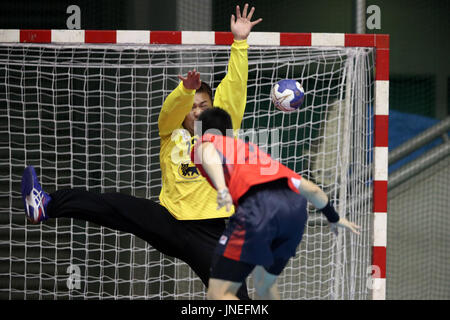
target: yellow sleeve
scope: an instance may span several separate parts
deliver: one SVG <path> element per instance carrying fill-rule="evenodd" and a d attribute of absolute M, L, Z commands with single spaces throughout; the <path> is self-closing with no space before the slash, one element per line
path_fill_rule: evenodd
<path fill-rule="evenodd" d="M 240 128 L 244 113 L 246 104 L 247 94 L 248 66 L 248 54 L 247 50 L 249 46 L 246 40 L 234 40 L 231 48 L 230 61 L 229 59 L 227 74 L 216 89 L 214 100 L 214 106 L 223 108 L 225 110 L 229 113 L 232 119 L 233 129 L 236 130 Z"/>
<path fill-rule="evenodd" d="M 159 132 L 160 136 L 164 136 L 169 135 L 176 129 L 180 128 L 186 116 L 192 108 L 194 101 L 195 90 L 191 90 L 184 87 L 182 81 L 167 97 L 164 102 L 158 118 L 158 124 Z"/>

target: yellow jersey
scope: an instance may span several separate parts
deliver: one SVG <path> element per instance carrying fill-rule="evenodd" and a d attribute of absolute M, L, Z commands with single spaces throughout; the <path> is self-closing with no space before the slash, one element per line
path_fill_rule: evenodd
<path fill-rule="evenodd" d="M 229 217 L 234 213 L 234 208 L 228 212 L 223 208 L 217 211 L 217 191 L 211 187 L 205 178 L 201 176 L 190 158 L 190 152 L 197 138 L 191 136 L 189 132 L 183 128 L 182 124 L 186 116 L 191 110 L 194 103 L 195 90 L 186 89 L 182 82 L 169 95 L 164 102 L 158 120 L 159 133 L 161 141 L 160 150 L 160 163 L 162 174 L 162 188 L 159 198 L 161 203 L 177 220 L 196 220 Z M 246 104 L 247 92 L 248 66 L 248 45 L 246 40 L 234 41 L 231 50 L 227 73 L 217 88 L 214 97 L 213 106 L 219 106 L 228 112 L 231 116 L 234 130 L 240 129 Z"/>

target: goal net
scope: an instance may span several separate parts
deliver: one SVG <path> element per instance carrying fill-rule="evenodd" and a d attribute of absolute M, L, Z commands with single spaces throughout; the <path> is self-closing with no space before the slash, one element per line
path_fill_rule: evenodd
<path fill-rule="evenodd" d="M 0 299 L 205 299 L 205 288 L 199 279 L 183 261 L 162 254 L 137 237 L 87 222 L 73 219 L 52 219 L 37 225 L 30 224 L 25 218 L 20 191 L 21 174 L 26 165 L 34 165 L 45 191 L 51 192 L 66 188 L 81 188 L 95 192 L 119 192 L 158 201 L 161 184 L 157 119 L 164 100 L 179 82 L 177 76 L 195 68 L 201 72 L 201 78 L 215 89 L 226 74 L 230 50 L 230 45 L 203 45 L 0 43 L 0 225 Z M 374 74 L 374 49 L 360 47 L 272 46 L 251 44 L 249 51 L 248 97 L 241 133 L 245 137 L 261 137 L 260 132 L 268 132 L 267 138 L 255 141 L 285 165 L 318 184 L 326 191 L 340 213 L 363 227 L 360 237 L 341 231 L 337 238 L 331 233 L 324 217 L 311 207 L 302 243 L 278 280 L 282 299 L 370 299 L 373 214 L 372 205 Z M 296 112 L 284 113 L 275 109 L 270 100 L 270 91 L 275 81 L 291 77 L 302 83 L 306 93 L 304 105 Z M 248 279 L 250 294 L 254 293 L 252 279 Z"/>

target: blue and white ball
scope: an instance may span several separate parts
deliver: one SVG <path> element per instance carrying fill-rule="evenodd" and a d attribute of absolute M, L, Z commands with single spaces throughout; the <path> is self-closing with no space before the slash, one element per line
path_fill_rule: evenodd
<path fill-rule="evenodd" d="M 298 81 L 290 79 L 285 79 L 277 82 L 273 87 L 271 93 L 271 98 L 276 108 L 282 111 L 288 112 L 297 110 L 303 103 L 305 96 L 304 89 Z"/>

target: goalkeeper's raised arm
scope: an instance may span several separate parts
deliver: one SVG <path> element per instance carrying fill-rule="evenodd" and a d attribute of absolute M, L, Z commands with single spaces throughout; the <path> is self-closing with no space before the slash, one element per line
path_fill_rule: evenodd
<path fill-rule="evenodd" d="M 247 39 L 251 30 L 254 26 L 262 21 L 262 18 L 251 21 L 255 9 L 253 6 L 247 16 L 248 4 L 246 4 L 241 15 L 239 6 L 236 7 L 236 15 L 231 15 L 230 26 L 231 32 L 233 33 L 234 39 L 231 50 L 227 74 L 218 87 L 215 94 L 214 105 L 222 108 L 230 114 L 232 120 L 233 130 L 239 129 L 242 121 L 246 103 L 247 93 L 248 67 L 248 48 Z"/>
<path fill-rule="evenodd" d="M 251 21 L 255 9 L 253 7 L 247 14 L 248 8 L 248 4 L 246 4 L 241 15 L 239 6 L 236 7 L 236 15 L 231 15 L 230 28 L 234 38 L 231 48 L 231 52 L 226 75 L 217 88 L 213 100 L 212 91 L 208 84 L 201 81 L 198 74 L 195 70 L 191 70 L 186 77 L 179 76 L 180 84 L 168 96 L 164 102 L 159 116 L 158 123 L 160 136 L 165 136 L 169 135 L 176 129 L 183 128 L 187 130 L 193 135 L 193 122 L 198 119 L 199 114 L 206 108 L 216 106 L 225 109 L 231 116 L 234 130 L 239 129 L 242 121 L 246 103 L 247 91 L 248 67 L 248 48 L 247 39 L 253 27 L 257 24 L 262 21 L 262 18 Z M 199 81 L 194 85 L 186 81 L 195 73 Z M 197 94 L 204 93 L 203 97 L 196 99 Z"/>

